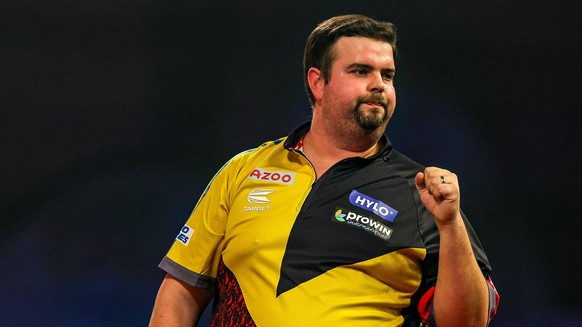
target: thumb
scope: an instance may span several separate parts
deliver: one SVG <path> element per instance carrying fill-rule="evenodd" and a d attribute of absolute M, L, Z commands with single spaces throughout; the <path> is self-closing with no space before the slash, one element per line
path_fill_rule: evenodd
<path fill-rule="evenodd" d="M 425 174 L 419 171 L 415 177 L 415 183 L 416 187 L 419 192 L 426 190 L 425 178 Z"/>

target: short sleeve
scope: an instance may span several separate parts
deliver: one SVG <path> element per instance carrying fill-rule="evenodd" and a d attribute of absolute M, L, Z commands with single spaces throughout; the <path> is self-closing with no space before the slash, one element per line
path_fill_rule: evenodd
<path fill-rule="evenodd" d="M 159 266 L 163 270 L 177 278 L 191 285 L 208 289 L 214 289 L 216 276 L 221 253 L 223 249 L 223 242 L 230 204 L 230 192 L 236 172 L 236 157 L 225 164 L 215 175 L 202 194 L 189 218 L 179 232 L 167 255 L 163 259 Z"/>

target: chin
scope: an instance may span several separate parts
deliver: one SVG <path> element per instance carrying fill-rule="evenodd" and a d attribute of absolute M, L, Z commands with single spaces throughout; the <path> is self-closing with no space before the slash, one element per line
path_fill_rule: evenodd
<path fill-rule="evenodd" d="M 378 116 L 378 119 L 366 119 L 363 117 L 358 117 L 357 122 L 359 126 L 363 129 L 368 131 L 371 132 L 378 130 L 384 130 L 387 124 L 387 120 L 384 118 L 380 119 Z"/>

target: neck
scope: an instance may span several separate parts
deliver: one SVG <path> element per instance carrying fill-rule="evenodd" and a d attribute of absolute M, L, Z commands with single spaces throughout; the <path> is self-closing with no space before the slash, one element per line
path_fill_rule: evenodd
<path fill-rule="evenodd" d="M 305 136 L 304 143 L 304 147 L 307 147 L 314 156 L 326 158 L 334 158 L 340 160 L 351 157 L 369 157 L 377 153 L 381 150 L 381 144 L 379 144 L 379 138 L 370 136 L 360 140 L 352 138 L 340 139 L 339 140 L 326 137 L 314 130 L 310 130 Z"/>
<path fill-rule="evenodd" d="M 344 159 L 352 157 L 369 157 L 381 151 L 383 145 L 379 143 L 379 137 L 370 136 L 363 138 L 350 138 L 348 143 L 346 140 L 332 138 L 322 133 L 320 129 L 311 129 L 305 136 L 303 146 L 303 152 L 313 165 L 319 178 L 322 175 L 332 166 L 336 163 Z"/>

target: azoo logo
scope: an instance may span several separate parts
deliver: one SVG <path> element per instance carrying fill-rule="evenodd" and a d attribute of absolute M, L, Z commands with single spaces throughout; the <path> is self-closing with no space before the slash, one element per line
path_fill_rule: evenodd
<path fill-rule="evenodd" d="M 259 168 L 255 168 L 248 176 L 247 178 L 255 179 L 255 180 L 267 182 L 273 182 L 282 184 L 286 184 L 290 185 L 293 184 L 295 177 L 295 173 L 293 172 L 271 171 Z"/>
<path fill-rule="evenodd" d="M 248 202 L 252 204 L 267 204 L 272 202 L 267 198 L 267 196 L 276 191 L 269 189 L 264 189 L 258 188 L 260 189 L 255 189 L 250 192 L 247 197 Z"/>

